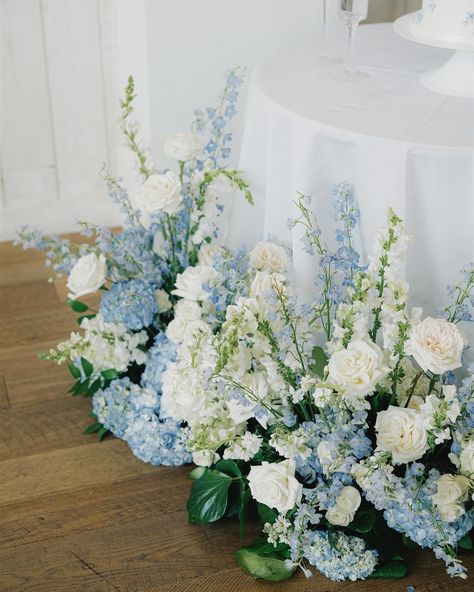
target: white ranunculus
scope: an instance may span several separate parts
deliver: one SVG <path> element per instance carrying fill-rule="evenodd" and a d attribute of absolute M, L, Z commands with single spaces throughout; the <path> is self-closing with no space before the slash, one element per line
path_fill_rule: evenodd
<path fill-rule="evenodd" d="M 172 308 L 172 304 L 168 294 L 165 290 L 159 289 L 156 292 L 156 301 L 158 305 L 158 309 L 159 313 L 167 312 Z"/>
<path fill-rule="evenodd" d="M 283 248 L 271 242 L 261 241 L 253 248 L 249 255 L 249 260 L 252 267 L 257 270 L 261 270 L 273 272 L 285 272 L 289 265 L 290 261 L 288 256 Z"/>
<path fill-rule="evenodd" d="M 107 274 L 107 265 L 105 256 L 101 253 L 98 257 L 95 253 L 93 253 L 80 257 L 71 270 L 68 277 L 67 286 L 70 291 L 69 297 L 74 299 L 81 296 L 97 291 L 104 284 Z"/>
<path fill-rule="evenodd" d="M 179 132 L 169 135 L 166 139 L 164 145 L 164 151 L 167 156 L 178 161 L 186 161 L 195 160 L 202 152 L 204 144 L 201 138 L 195 134 Z"/>
<path fill-rule="evenodd" d="M 150 214 L 156 214 L 163 212 L 171 215 L 177 213 L 181 208 L 182 203 L 181 184 L 179 177 L 173 171 L 168 171 L 163 174 L 154 174 L 149 177 L 139 189 L 136 195 L 136 202 L 139 209 L 144 212 Z"/>
<path fill-rule="evenodd" d="M 191 266 L 187 268 L 180 274 L 178 274 L 175 285 L 176 289 L 171 293 L 182 298 L 193 301 L 197 301 L 208 300 L 209 294 L 203 289 L 203 285 L 216 277 L 217 273 L 212 267 L 204 265 L 198 265 L 193 267 Z"/>
<path fill-rule="evenodd" d="M 443 474 L 437 481 L 437 493 L 430 497 L 441 513 L 444 507 L 464 501 L 467 497 L 469 486 L 469 479 L 462 475 Z"/>
<path fill-rule="evenodd" d="M 252 466 L 248 476 L 249 485 L 252 496 L 255 500 L 277 510 L 282 513 L 285 513 L 291 509 L 300 501 L 302 493 L 302 484 L 298 482 L 295 476 L 295 460 L 286 460 L 279 463 L 271 463 L 264 461 L 261 466 Z"/>
<path fill-rule="evenodd" d="M 354 516 L 353 512 L 348 512 L 340 508 L 337 505 L 327 510 L 326 515 L 325 515 L 328 522 L 334 525 L 344 527 L 348 526 L 351 521 L 353 520 Z"/>
<path fill-rule="evenodd" d="M 175 306 L 175 318 L 181 318 L 188 321 L 199 320 L 202 316 L 202 310 L 200 306 L 197 302 L 183 299 L 178 301 Z"/>
<path fill-rule="evenodd" d="M 447 321 L 444 319 L 427 317 L 413 328 L 407 347 L 407 353 L 413 356 L 424 371 L 430 371 L 436 374 L 442 374 L 447 371 L 459 368 L 462 364 L 461 359 L 465 343 L 465 339 L 463 335 L 456 325 Z"/>
<path fill-rule="evenodd" d="M 212 450 L 201 450 L 199 451 L 194 451 L 192 454 L 193 463 L 198 466 L 205 467 L 209 467 L 214 464 L 220 459 L 219 455 Z"/>
<path fill-rule="evenodd" d="M 361 496 L 359 492 L 355 487 L 351 486 L 344 486 L 336 500 L 336 506 L 341 510 L 343 510 L 349 513 L 355 513 L 359 507 L 361 503 Z"/>
<path fill-rule="evenodd" d="M 427 433 L 420 413 L 412 409 L 390 406 L 387 410 L 378 413 L 375 426 L 377 433 L 377 444 L 379 449 L 392 453 L 393 463 L 398 464 L 406 463 L 420 459 L 428 449 Z"/>
<path fill-rule="evenodd" d="M 374 343 L 361 340 L 357 340 L 350 343 L 346 349 L 342 349 L 333 353 L 330 358 L 328 363 L 329 381 L 343 388 L 348 398 L 360 398 L 373 392 L 376 386 L 384 377 L 387 371 L 384 362 L 383 353 L 381 349 Z"/>
<path fill-rule="evenodd" d="M 180 344 L 183 340 L 184 335 L 188 321 L 181 317 L 177 317 L 170 322 L 167 327 L 166 332 L 167 337 L 175 344 Z"/>
<path fill-rule="evenodd" d="M 474 441 L 470 441 L 462 450 L 459 457 L 460 465 L 460 470 L 464 473 L 470 475 L 474 477 Z"/>

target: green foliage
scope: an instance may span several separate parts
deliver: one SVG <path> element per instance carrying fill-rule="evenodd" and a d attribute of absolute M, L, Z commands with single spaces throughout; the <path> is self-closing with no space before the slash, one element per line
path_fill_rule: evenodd
<path fill-rule="evenodd" d="M 69 299 L 68 298 L 68 303 L 71 309 L 75 312 L 79 313 L 83 313 L 89 310 L 89 306 L 84 303 L 77 300 Z"/>
<path fill-rule="evenodd" d="M 273 524 L 278 516 L 278 510 L 271 508 L 266 505 L 261 503 L 257 503 L 257 512 L 262 524 L 270 523 Z"/>
<path fill-rule="evenodd" d="M 190 496 L 187 503 L 188 517 L 190 523 L 205 523 L 214 522 L 223 517 L 226 511 L 228 502 L 228 492 L 232 481 L 231 477 L 217 470 L 207 469 L 201 477 L 193 481 Z"/>
<path fill-rule="evenodd" d="M 459 548 L 467 550 L 471 550 L 473 547 L 473 543 L 471 538 L 468 534 L 459 540 L 458 544 Z"/>
<path fill-rule="evenodd" d="M 324 378 L 324 374 L 325 368 L 328 362 L 327 356 L 322 347 L 317 346 L 313 348 L 312 355 L 314 362 L 310 368 L 315 374 L 321 378 Z"/>
<path fill-rule="evenodd" d="M 196 467 L 189 473 L 188 477 L 192 480 L 196 480 L 202 477 L 205 472 L 206 472 L 206 468 L 204 467 Z"/>
<path fill-rule="evenodd" d="M 350 527 L 355 531 L 362 534 L 370 532 L 373 528 L 375 524 L 377 516 L 377 512 L 373 507 L 368 509 L 360 510 L 356 513 L 354 520 L 351 522 Z"/>
<path fill-rule="evenodd" d="M 404 560 L 392 559 L 381 564 L 369 577 L 369 579 L 399 579 L 404 577 L 408 572 L 408 568 Z"/>
<path fill-rule="evenodd" d="M 276 548 L 263 538 L 256 541 L 250 546 L 242 548 L 235 553 L 236 560 L 242 568 L 254 578 L 270 581 L 281 581 L 290 578 L 296 570 L 296 566 L 289 569 L 285 564 L 285 560 L 288 556 L 288 546 L 280 544 Z"/>

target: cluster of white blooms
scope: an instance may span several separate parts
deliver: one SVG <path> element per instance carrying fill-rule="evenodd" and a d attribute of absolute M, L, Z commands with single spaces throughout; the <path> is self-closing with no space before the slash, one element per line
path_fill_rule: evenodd
<path fill-rule="evenodd" d="M 335 500 L 335 505 L 326 511 L 326 518 L 331 524 L 344 527 L 349 525 L 349 523 L 353 521 L 355 514 L 361 503 L 361 496 L 359 492 L 355 487 L 349 486 L 345 486 Z"/>
<path fill-rule="evenodd" d="M 148 339 L 146 331 L 131 333 L 123 324 L 106 323 L 99 312 L 94 318 L 84 318 L 81 323 L 83 334 L 73 332 L 67 341 L 59 343 L 55 350 L 51 350 L 47 357 L 61 363 L 68 361 L 81 369 L 81 358 L 87 360 L 93 367 L 93 377 L 98 376 L 105 370 L 113 369 L 119 372 L 125 372 L 131 363 L 143 364 L 147 358 L 143 347 Z"/>

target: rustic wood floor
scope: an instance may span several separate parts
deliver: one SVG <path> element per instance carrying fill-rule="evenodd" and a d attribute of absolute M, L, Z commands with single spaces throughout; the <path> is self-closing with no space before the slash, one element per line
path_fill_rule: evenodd
<path fill-rule="evenodd" d="M 410 584 L 416 586 L 416 592 L 469 591 L 472 583 L 452 582 L 430 553 L 415 553 L 411 561 L 411 571 L 406 579 L 394 582 L 374 581 L 359 583 L 335 584 L 318 575 L 307 581 L 300 573 L 290 581 L 279 584 L 255 582 L 236 566 L 232 554 L 240 545 L 237 526 L 233 523 L 194 527 L 187 523 L 185 505 L 190 484 L 186 476 L 189 468 L 156 468 L 136 460 L 123 442 L 110 438 L 100 444 L 94 435 L 84 436 L 81 431 L 89 422 L 87 417 L 88 401 L 66 394 L 71 383 L 66 369 L 38 360 L 37 354 L 56 344 L 76 328 L 74 317 L 64 302 L 64 289 L 46 282 L 48 272 L 38 254 L 5 243 L 0 245 L 0 590 L 6 592 L 133 592 L 310 592 L 405 592 Z M 465 559 L 474 576 L 474 558 L 472 554 Z"/>

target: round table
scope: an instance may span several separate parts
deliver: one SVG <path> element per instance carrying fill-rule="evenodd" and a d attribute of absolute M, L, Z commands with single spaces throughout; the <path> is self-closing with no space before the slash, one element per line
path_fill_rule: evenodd
<path fill-rule="evenodd" d="M 362 255 L 365 261 L 372 248 L 373 238 L 389 205 L 405 220 L 408 230 L 415 238 L 408 256 L 406 275 L 412 289 L 412 301 L 432 313 L 446 302 L 445 284 L 457 281 L 460 266 L 474 259 L 474 107 L 472 99 L 445 96 L 426 89 L 419 82 L 420 73 L 440 64 L 449 57 L 449 51 L 418 45 L 398 37 L 390 24 L 362 25 L 358 34 L 356 64 L 370 69 L 370 77 L 348 83 L 333 78 L 334 67 L 316 67 L 309 64 L 310 46 L 305 44 L 272 55 L 257 66 L 250 83 L 240 167 L 252 184 L 256 203 L 255 211 L 245 225 L 247 240 L 275 236 L 282 241 L 292 243 L 295 272 L 300 294 L 309 300 L 314 293 L 315 259 L 301 252 L 299 228 L 289 231 L 286 220 L 295 214 L 293 202 L 298 191 L 310 195 L 322 229 L 332 232 L 331 186 L 341 181 L 354 183 L 361 211 L 361 233 Z"/>

